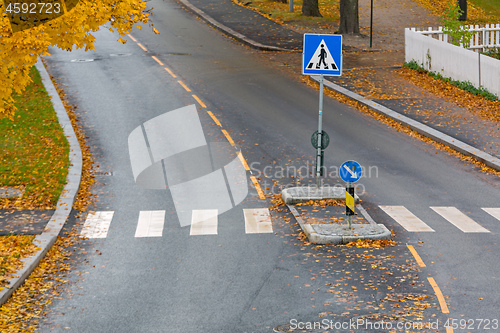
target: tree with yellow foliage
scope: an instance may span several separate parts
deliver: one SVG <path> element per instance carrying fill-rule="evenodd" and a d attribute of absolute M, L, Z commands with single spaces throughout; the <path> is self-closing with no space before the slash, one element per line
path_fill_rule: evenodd
<path fill-rule="evenodd" d="M 31 68 L 36 62 L 38 56 L 49 55 L 48 46 L 54 46 L 69 51 L 74 48 L 78 49 L 93 50 L 95 39 L 92 33 L 98 30 L 106 23 L 110 23 L 109 30 L 116 32 L 121 36 L 130 31 L 135 24 L 148 23 L 150 13 L 146 8 L 146 0 L 0 0 L 0 117 L 12 117 L 15 111 L 12 94 L 16 93 L 21 94 L 31 81 L 29 74 Z M 124 39 L 118 38 L 120 42 L 124 43 Z M 158 33 L 154 27 L 153 32 Z"/>

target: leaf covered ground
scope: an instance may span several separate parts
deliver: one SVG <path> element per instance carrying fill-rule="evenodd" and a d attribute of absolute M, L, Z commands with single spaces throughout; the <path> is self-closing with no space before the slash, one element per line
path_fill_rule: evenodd
<path fill-rule="evenodd" d="M 274 222 L 283 227 L 284 234 L 278 232 L 277 236 L 283 238 L 284 243 L 292 242 L 300 252 L 285 253 L 281 256 L 295 262 L 296 266 L 301 266 L 304 272 L 293 276 L 298 281 L 304 281 L 301 290 L 298 294 L 309 293 L 312 307 L 316 309 L 319 322 L 324 319 L 342 322 L 351 319 L 373 321 L 410 322 L 421 323 L 422 327 L 411 331 L 437 332 L 429 327 L 429 322 L 439 318 L 437 299 L 430 293 L 422 272 L 409 252 L 402 249 L 402 245 L 390 240 L 360 240 L 351 242 L 345 245 L 320 245 L 309 243 L 297 222 L 289 217 L 289 212 L 278 195 L 273 195 L 271 210 Z M 294 331 L 287 324 L 280 327 L 282 332 Z M 329 296 L 325 301 L 319 301 L 325 293 Z M 330 333 L 336 330 L 325 330 Z"/>
<path fill-rule="evenodd" d="M 18 288 L 8 301 L 0 309 L 0 332 L 17 333 L 34 332 L 40 320 L 42 320 L 47 310 L 46 306 L 50 304 L 52 298 L 57 297 L 67 283 L 66 276 L 71 267 L 69 263 L 69 258 L 72 252 L 70 248 L 74 246 L 79 240 L 78 236 L 74 234 L 70 234 L 63 237 L 59 237 L 56 243 L 52 247 L 44 258 L 23 285 Z"/>
<path fill-rule="evenodd" d="M 302 12 L 301 10 L 303 2 L 302 0 L 293 0 L 294 8 L 293 12 L 288 11 L 290 7 L 288 2 L 282 2 L 270 0 L 258 0 L 246 1 L 232 0 L 238 4 L 254 10 L 259 13 L 278 23 L 288 23 L 299 26 L 313 26 L 326 29 L 333 27 L 332 22 L 336 22 L 339 18 L 339 0 L 329 0 L 319 1 L 319 7 L 322 17 L 308 17 L 302 16 Z"/>
<path fill-rule="evenodd" d="M 37 71 L 33 68 L 32 75 L 34 81 L 21 96 L 15 96 L 18 110 L 13 120 L 0 119 L 0 127 L 4 135 L 0 139 L 0 145 L 7 149 L 0 151 L 2 172 L 0 178 L 0 185 L 18 186 L 26 190 L 23 198 L 1 199 L 0 209 L 19 209 L 23 210 L 55 208 L 55 204 L 65 183 L 68 165 L 68 145 Z M 56 243 L 49 251 L 40 264 L 25 282 L 0 309 L 0 332 L 30 332 L 34 331 L 52 297 L 56 297 L 65 282 L 65 276 L 70 267 L 69 263 L 70 249 L 81 239 L 75 234 L 66 234 L 59 237 Z M 32 243 L 35 236 L 18 235 L 0 236 L 0 286 L 6 286 L 6 282 L 22 265 L 21 259 L 33 254 L 38 250 Z M 77 213 L 85 211 L 92 202 L 91 188 L 94 182 L 93 163 L 89 148 L 85 141 L 86 135 L 79 125 L 75 112 L 76 108 L 65 101 L 63 92 L 58 89 L 80 144 L 83 160 L 83 173 L 77 198 L 73 206 Z"/>
<path fill-rule="evenodd" d="M 4 236 L 0 237 L 0 290 L 1 290 L 8 285 L 8 279 L 12 278 L 15 272 L 17 272 L 23 265 L 21 259 L 29 256 L 35 253 L 38 249 L 32 242 L 35 236 L 31 235 L 23 235 L 17 236 L 12 235 L 8 236 Z"/>

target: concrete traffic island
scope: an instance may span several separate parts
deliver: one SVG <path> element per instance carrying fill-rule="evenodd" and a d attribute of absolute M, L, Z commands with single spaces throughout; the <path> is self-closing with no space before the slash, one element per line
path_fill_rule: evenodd
<path fill-rule="evenodd" d="M 382 224 L 377 224 L 359 203 L 356 206 L 357 211 L 361 213 L 361 216 L 357 216 L 349 229 L 347 222 L 343 223 L 337 223 L 346 216 L 341 210 L 337 209 L 330 213 L 331 221 L 336 221 L 336 223 L 307 223 L 305 219 L 310 218 L 311 216 L 306 217 L 297 211 L 296 204 L 330 199 L 339 200 L 345 200 L 345 189 L 341 187 L 323 187 L 317 188 L 312 186 L 310 187 L 298 187 L 288 188 L 282 191 L 282 198 L 285 203 L 301 227 L 308 239 L 310 243 L 319 244 L 331 244 L 335 245 L 346 244 L 352 241 L 363 240 L 389 240 L 391 237 L 391 232 Z M 314 220 L 314 215 L 318 214 L 313 211 L 305 214 L 311 215 Z M 356 202 L 359 202 L 359 197 L 355 196 Z M 328 212 L 333 209 L 329 208 Z"/>
<path fill-rule="evenodd" d="M 322 187 L 310 186 L 301 186 L 297 187 L 286 188 L 282 192 L 282 198 L 286 205 L 306 202 L 312 200 L 324 200 L 328 199 L 341 200 L 345 200 L 346 196 L 344 187 L 334 186 L 333 187 L 329 186 Z M 359 202 L 359 197 L 355 194 L 355 199 L 356 203 Z"/>

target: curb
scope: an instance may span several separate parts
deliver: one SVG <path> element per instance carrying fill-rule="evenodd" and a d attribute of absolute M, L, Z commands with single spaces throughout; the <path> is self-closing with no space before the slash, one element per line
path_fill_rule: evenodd
<path fill-rule="evenodd" d="M 249 46 L 258 50 L 265 51 L 273 51 L 288 52 L 297 53 L 302 51 L 291 50 L 273 46 L 266 45 L 259 43 L 228 27 L 217 21 L 213 18 L 200 9 L 191 4 L 188 0 L 177 0 L 184 6 L 196 14 L 209 24 L 217 29 L 239 41 Z"/>
<path fill-rule="evenodd" d="M 319 189 L 315 186 L 307 186 L 303 187 L 293 187 L 284 189 L 281 194 L 283 200 L 285 204 L 294 204 L 298 203 L 307 202 L 311 200 L 323 200 L 327 199 L 342 200 L 346 200 L 346 191 L 344 187 L 336 187 L 338 186 L 330 187 L 320 187 Z M 356 193 L 354 196 L 356 204 L 360 199 Z"/>
<path fill-rule="evenodd" d="M 333 90 L 351 99 L 356 101 L 378 113 L 386 116 L 414 130 L 419 133 L 440 143 L 448 146 L 466 155 L 471 156 L 482 162 L 493 169 L 500 171 L 500 159 L 478 149 L 448 135 L 434 129 L 426 125 L 401 114 L 375 102 L 369 100 L 330 81 L 324 79 L 324 85 Z M 310 76 L 314 81 L 319 82 L 319 79 L 314 76 Z"/>
<path fill-rule="evenodd" d="M 57 202 L 55 212 L 46 226 L 42 234 L 36 236 L 33 242 L 39 249 L 35 254 L 22 260 L 24 264 L 21 270 L 16 273 L 15 277 L 9 280 L 9 286 L 0 291 L 0 305 L 4 304 L 9 298 L 26 279 L 37 266 L 55 242 L 71 211 L 80 185 L 82 169 L 82 155 L 79 143 L 65 108 L 56 90 L 44 65 L 39 58 L 36 66 L 40 74 L 46 90 L 50 97 L 59 122 L 69 143 L 69 167 L 65 186 Z"/>
<path fill-rule="evenodd" d="M 392 235 L 385 225 L 375 223 L 372 219 L 360 204 L 356 206 L 363 215 L 368 220 L 369 224 L 352 224 L 353 229 L 351 230 L 346 229 L 344 225 L 318 225 L 323 226 L 326 230 L 322 231 L 310 224 L 306 224 L 292 205 L 286 205 L 306 235 L 310 243 L 319 244 L 330 244 L 337 245 L 346 244 L 352 241 L 369 239 L 371 240 L 390 239 Z"/>
<path fill-rule="evenodd" d="M 337 85 L 330 81 L 324 79 L 324 85 L 333 90 L 349 98 L 354 100 L 378 113 L 386 116 L 406 126 L 427 137 L 431 138 L 440 143 L 448 146 L 466 155 L 471 156 L 482 162 L 493 169 L 500 171 L 500 159 L 478 149 L 448 135 L 390 109 L 375 102 L 368 100 L 357 94 Z M 188 0 L 178 0 L 187 8 L 198 15 L 204 20 L 219 30 L 241 42 L 258 50 L 269 51 L 300 52 L 261 44 L 252 40 L 228 27 L 218 22 L 210 16 L 190 3 Z M 315 76 L 310 76 L 314 81 L 320 82 Z"/>

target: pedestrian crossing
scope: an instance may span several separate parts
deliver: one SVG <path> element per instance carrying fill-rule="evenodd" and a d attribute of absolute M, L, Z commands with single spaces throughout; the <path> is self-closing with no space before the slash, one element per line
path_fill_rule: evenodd
<path fill-rule="evenodd" d="M 269 217 L 269 209 L 244 209 L 245 223 L 245 229 L 246 233 L 273 233 L 272 225 L 271 221 Z"/>
<path fill-rule="evenodd" d="M 156 210 L 152 211 L 140 211 L 138 216 L 135 237 L 139 238 L 162 237 L 164 233 L 164 227 L 166 212 L 163 210 Z M 114 216 L 114 211 L 91 211 L 88 215 L 83 227 L 81 231 L 81 235 L 86 238 L 106 238 Z M 218 216 L 219 212 L 216 208 L 206 210 L 193 210 L 192 215 L 190 229 L 190 236 L 214 235 L 218 235 Z M 271 218 L 269 209 L 264 208 L 258 209 L 243 209 L 243 215 L 246 234 L 258 234 L 273 233 Z"/>
<path fill-rule="evenodd" d="M 484 211 L 488 213 L 492 216 L 499 220 L 500 220 L 500 208 L 482 208 Z"/>
<path fill-rule="evenodd" d="M 491 232 L 483 227 L 454 207 L 429 207 L 433 210 L 458 228 L 464 232 L 468 233 L 479 232 Z"/>
<path fill-rule="evenodd" d="M 407 209 L 403 206 L 378 206 L 386 213 L 408 231 L 413 232 L 433 232 L 435 231 Z"/>
<path fill-rule="evenodd" d="M 464 233 L 490 233 L 492 232 L 455 207 L 447 206 L 432 206 L 425 209 L 435 213 L 435 217 L 430 221 L 425 222 L 421 219 L 422 215 L 428 217 L 430 213 L 420 210 L 414 213 L 404 206 L 398 205 L 382 205 L 377 206 L 396 222 L 409 232 L 435 232 L 434 227 L 442 226 L 443 221 Z M 166 212 L 162 210 L 154 210 L 150 211 L 140 211 L 138 216 L 135 234 L 135 238 L 151 238 L 164 236 L 164 227 Z M 189 236 L 200 236 L 217 235 L 219 230 L 218 219 L 219 213 L 218 209 L 208 209 L 204 210 L 192 210 Z M 254 209 L 242 209 L 245 234 L 260 234 L 273 233 L 273 228 L 269 208 L 256 208 Z M 81 231 L 82 236 L 86 238 L 106 238 L 114 217 L 114 211 L 90 211 Z M 500 222 L 500 208 L 480 208 L 486 213 L 484 217 L 491 216 Z"/>
<path fill-rule="evenodd" d="M 481 225 L 455 207 L 443 206 L 432 206 L 428 208 L 437 214 L 436 219 L 440 217 L 464 233 L 491 233 L 491 231 Z M 434 232 L 436 231 L 410 211 L 405 206 L 393 206 L 381 205 L 378 207 L 409 232 Z M 500 208 L 481 208 L 486 212 L 495 218 L 500 221 Z"/>
<path fill-rule="evenodd" d="M 161 237 L 163 232 L 163 227 L 165 216 L 165 211 L 140 211 L 139 216 L 135 237 Z"/>
<path fill-rule="evenodd" d="M 190 231 L 190 235 L 216 235 L 218 231 L 218 210 L 192 210 L 192 218 Z"/>
<path fill-rule="evenodd" d="M 114 212 L 112 211 L 99 211 L 97 212 L 89 212 L 89 213 L 82 229 L 81 235 L 88 238 L 106 238 Z"/>

